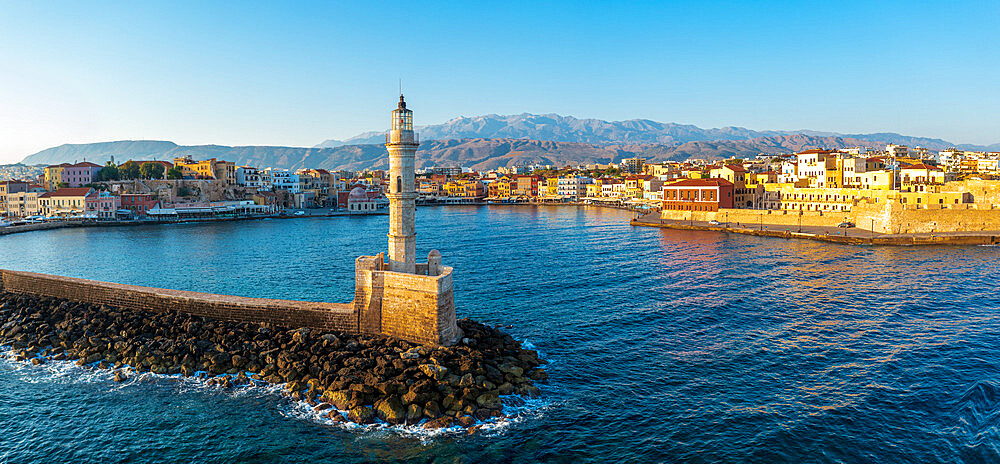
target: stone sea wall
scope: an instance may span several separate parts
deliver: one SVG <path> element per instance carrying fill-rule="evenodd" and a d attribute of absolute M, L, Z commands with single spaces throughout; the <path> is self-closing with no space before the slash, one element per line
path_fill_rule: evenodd
<path fill-rule="evenodd" d="M 291 327 L 303 327 L 348 333 L 389 336 L 415 343 L 431 345 L 452 345 L 462 338 L 462 331 L 457 328 L 450 267 L 442 266 L 439 276 L 401 274 L 385 271 L 381 256 L 358 258 L 356 263 L 355 300 L 345 304 L 253 298 L 137 286 L 18 271 L 0 270 L 0 292 L 38 295 L 126 309 L 161 312 L 174 311 L 221 320 L 273 324 Z"/>
<path fill-rule="evenodd" d="M 166 311 L 181 311 L 189 314 L 223 320 L 264 323 L 358 333 L 358 321 L 352 304 L 319 303 L 298 301 L 251 298 L 137 286 L 18 271 L 0 270 L 0 291 L 60 298 L 94 304 L 102 304 L 126 309 L 161 312 Z"/>
<path fill-rule="evenodd" d="M 857 228 L 885 234 L 895 234 L 1000 230 L 1000 209 L 991 209 L 989 205 L 978 205 L 974 208 L 943 208 L 939 205 L 907 205 L 893 201 L 885 203 L 861 203 L 854 205 L 852 211 L 831 211 L 827 212 L 803 211 L 801 215 L 795 211 L 738 209 L 722 209 L 716 212 L 664 210 L 659 215 L 664 219 L 683 221 L 689 220 L 705 222 L 715 220 L 735 225 L 750 226 L 761 223 L 794 231 L 798 225 L 809 226 L 835 227 L 840 223 L 846 221 L 854 223 Z"/>

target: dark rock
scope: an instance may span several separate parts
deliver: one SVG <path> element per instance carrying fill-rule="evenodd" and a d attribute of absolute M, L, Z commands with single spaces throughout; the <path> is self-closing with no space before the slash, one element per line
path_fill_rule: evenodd
<path fill-rule="evenodd" d="M 435 429 L 446 428 L 452 426 L 454 418 L 445 416 L 447 417 L 441 417 L 436 419 L 430 420 L 423 425 L 423 429 Z"/>
<path fill-rule="evenodd" d="M 401 424 L 405 421 L 407 411 L 402 404 L 399 398 L 395 396 L 391 396 L 377 402 L 374 406 L 378 418 L 390 424 L 396 425 Z"/>
<path fill-rule="evenodd" d="M 370 406 L 358 406 L 349 410 L 348 419 L 352 422 L 359 424 L 369 424 L 375 421 L 375 411 Z"/>
<path fill-rule="evenodd" d="M 418 422 L 423 418 L 424 412 L 422 407 L 416 404 L 410 404 L 407 408 L 405 418 L 407 424 L 414 424 Z"/>

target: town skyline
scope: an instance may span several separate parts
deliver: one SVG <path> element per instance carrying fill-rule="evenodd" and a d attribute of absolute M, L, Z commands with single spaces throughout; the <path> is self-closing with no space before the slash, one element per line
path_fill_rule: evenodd
<path fill-rule="evenodd" d="M 440 123 L 461 115 L 553 113 L 608 120 L 646 119 L 708 127 L 742 126 L 757 130 L 813 130 L 846 133 L 892 132 L 981 145 L 992 145 L 997 118 L 991 111 L 1000 95 L 993 79 L 996 51 L 975 44 L 995 42 L 997 32 L 988 25 L 998 6 L 960 3 L 946 9 L 889 2 L 848 6 L 678 4 L 596 4 L 584 9 L 557 4 L 450 8 L 433 4 L 417 9 L 402 2 L 395 9 L 364 5 L 296 5 L 286 8 L 253 3 L 239 8 L 198 4 L 103 6 L 19 3 L 4 5 L 9 14 L 0 17 L 0 41 L 19 45 L 3 48 L 0 78 L 5 105 L 0 112 L 0 163 L 13 163 L 30 154 L 59 144 L 131 140 L 170 140 L 180 144 L 312 146 L 326 139 L 341 139 L 383 126 L 379 106 L 402 86 L 415 108 L 425 108 L 421 124 Z M 373 23 L 412 24 L 422 26 L 390 35 Z M 927 33 L 948 24 L 963 24 L 963 34 Z M 461 73 L 440 73 L 460 62 Z M 407 72 L 383 72 L 389 64 Z"/>

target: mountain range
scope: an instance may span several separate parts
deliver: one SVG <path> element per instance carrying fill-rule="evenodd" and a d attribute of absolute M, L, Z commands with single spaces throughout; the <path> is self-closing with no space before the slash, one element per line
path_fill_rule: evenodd
<path fill-rule="evenodd" d="M 442 124 L 417 127 L 422 142 L 417 154 L 417 167 L 458 165 L 481 169 L 527 164 L 569 165 L 617 162 L 624 158 L 639 156 L 655 161 L 681 161 L 689 158 L 716 159 L 792 152 L 810 148 L 878 147 L 890 143 L 925 147 L 936 150 L 957 146 L 945 140 L 888 133 L 864 134 L 845 134 L 804 130 L 794 131 L 759 131 L 738 127 L 703 129 L 696 126 L 646 120 L 610 121 L 577 118 L 552 114 L 540 115 L 525 114 L 507 116 L 495 115 L 457 118 Z M 165 159 L 188 155 L 197 159 L 218 158 L 246 165 L 295 169 L 307 167 L 337 170 L 353 170 L 387 168 L 384 132 L 368 132 L 343 140 L 327 140 L 313 147 L 196 145 L 184 146 L 167 141 L 123 141 L 83 144 L 68 144 L 44 150 L 24 158 L 23 164 L 54 164 L 87 160 L 102 164 L 114 157 L 115 161 Z M 960 145 L 956 147 L 971 150 L 1000 150 L 1000 143 L 988 146 Z"/>

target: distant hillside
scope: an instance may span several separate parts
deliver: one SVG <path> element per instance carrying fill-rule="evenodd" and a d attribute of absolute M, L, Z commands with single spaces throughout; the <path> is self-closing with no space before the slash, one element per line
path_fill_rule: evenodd
<path fill-rule="evenodd" d="M 178 147 L 174 142 L 162 141 L 138 140 L 140 141 L 123 141 L 83 144 L 66 144 L 44 150 L 27 157 L 20 163 L 29 165 L 38 164 L 50 165 L 67 162 L 71 163 L 84 161 L 84 160 L 103 165 L 114 155 L 116 161 L 123 162 L 129 159 L 150 159 L 156 155 L 160 155 L 159 159 L 163 159 L 162 154 Z"/>
<path fill-rule="evenodd" d="M 800 135 L 854 139 L 869 142 L 891 143 L 940 149 L 952 147 L 952 143 L 939 139 L 906 136 L 893 133 L 861 134 L 846 134 L 805 130 L 787 131 L 757 131 L 740 127 L 730 127 L 703 129 L 696 126 L 639 119 L 623 121 L 607 121 L 595 119 L 581 119 L 553 114 L 538 115 L 525 113 L 517 115 L 490 115 L 471 117 L 459 117 L 442 124 L 417 127 L 422 140 L 441 140 L 477 138 L 522 139 L 580 143 L 597 145 L 632 144 L 660 144 L 677 146 L 688 142 L 705 141 L 729 141 L 748 140 L 775 136 Z M 345 145 L 382 143 L 384 132 L 367 132 L 343 141 L 327 140 L 316 147 L 336 147 Z"/>
<path fill-rule="evenodd" d="M 617 162 L 624 158 L 639 156 L 655 161 L 682 161 L 689 158 L 718 159 L 734 156 L 749 157 L 764 153 L 787 153 L 809 148 L 832 148 L 885 145 L 882 141 L 870 142 L 854 138 L 795 135 L 782 135 L 743 140 L 713 141 L 693 141 L 676 145 L 659 143 L 595 144 L 503 138 L 484 139 L 480 138 L 424 141 L 417 152 L 416 167 L 461 165 L 481 170 L 527 164 L 549 164 L 558 166 Z M 333 148 L 316 148 L 255 146 L 233 147 L 216 145 L 182 146 L 163 141 L 123 141 L 91 144 L 65 145 L 42 151 L 26 158 L 24 164 L 53 164 L 86 159 L 100 164 L 114 156 L 118 162 L 134 159 L 151 159 L 170 160 L 175 157 L 189 155 L 196 159 L 218 158 L 244 165 L 297 169 L 306 167 L 338 170 L 387 169 L 387 152 L 382 144 L 344 145 Z"/>

